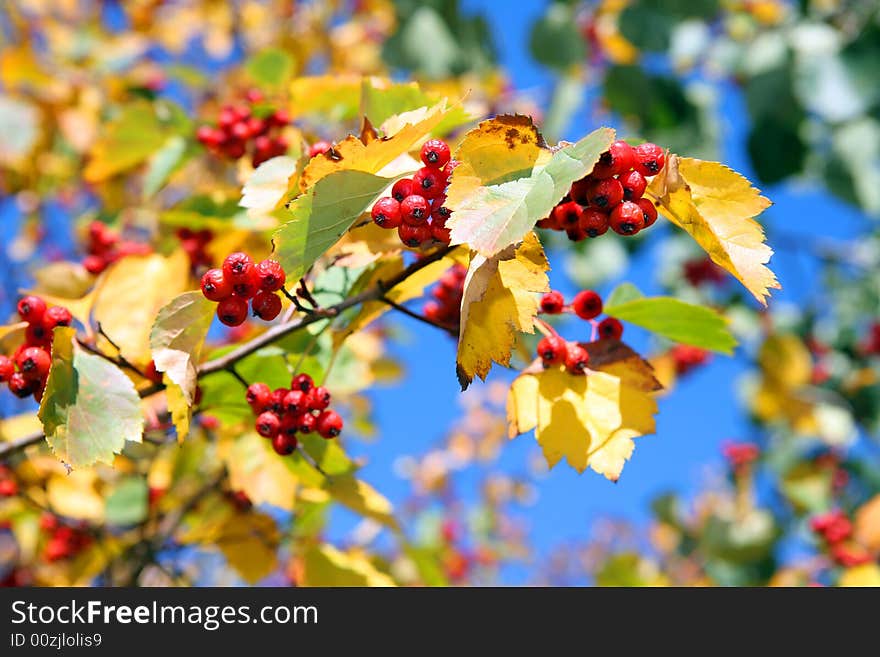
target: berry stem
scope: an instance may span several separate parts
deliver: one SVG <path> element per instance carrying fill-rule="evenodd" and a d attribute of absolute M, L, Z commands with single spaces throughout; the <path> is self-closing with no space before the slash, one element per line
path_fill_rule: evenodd
<path fill-rule="evenodd" d="M 299 287 L 297 291 L 298 296 L 300 296 L 315 309 L 318 310 L 319 309 L 319 305 L 312 295 L 307 286 L 304 278 L 299 278 Z"/>
<path fill-rule="evenodd" d="M 557 331 L 549 324 L 545 321 L 541 319 L 536 317 L 534 320 L 534 325 L 543 335 L 548 337 L 555 336 L 559 335 Z"/>
<path fill-rule="evenodd" d="M 243 376 L 239 373 L 235 367 L 234 363 L 231 363 L 225 370 L 230 374 L 242 385 L 247 389 L 250 384 L 245 380 Z"/>
<path fill-rule="evenodd" d="M 599 322 L 594 319 L 589 321 L 591 328 L 591 333 L 590 342 L 595 342 L 598 336 L 598 326 Z"/>
<path fill-rule="evenodd" d="M 327 474 L 307 451 L 300 445 L 297 450 L 305 461 L 318 472 L 328 480 L 332 478 Z"/>
<path fill-rule="evenodd" d="M 122 354 L 119 345 L 107 335 L 99 321 L 97 327 L 98 332 L 113 348 L 117 350 L 117 355 L 115 359 L 97 349 L 92 349 L 87 346 L 81 341 L 79 341 L 80 345 L 97 355 L 104 357 L 118 365 L 129 369 L 144 378 L 148 378 L 144 372 L 125 358 Z"/>
<path fill-rule="evenodd" d="M 415 312 L 392 300 L 386 296 L 382 296 L 378 300 L 394 309 L 412 318 L 444 331 L 457 338 L 458 331 L 449 326 L 437 323 L 420 314 Z"/>

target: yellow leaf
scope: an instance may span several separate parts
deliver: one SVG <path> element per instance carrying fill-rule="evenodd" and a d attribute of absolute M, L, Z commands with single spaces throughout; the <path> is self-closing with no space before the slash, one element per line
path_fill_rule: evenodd
<path fill-rule="evenodd" d="M 37 283 L 34 290 L 41 295 L 54 295 L 55 297 L 76 299 L 84 296 L 92 285 L 94 281 L 94 277 L 86 271 L 81 264 L 73 262 L 54 262 L 42 266 L 33 273 Z"/>
<path fill-rule="evenodd" d="M 167 131 L 160 123 L 154 108 L 147 103 L 138 102 L 124 108 L 106 127 L 105 131 L 93 146 L 89 161 L 83 172 L 84 179 L 90 183 L 102 182 L 117 174 L 143 163 L 164 144 L 168 136 Z"/>
<path fill-rule="evenodd" d="M 163 381 L 165 385 L 165 393 L 167 406 L 176 431 L 178 443 L 182 443 L 189 434 L 192 416 L 192 408 L 183 389 L 169 378 L 167 374 L 163 374 Z"/>
<path fill-rule="evenodd" d="M 344 475 L 335 477 L 327 478 L 323 488 L 338 502 L 358 513 L 396 530 L 400 528 L 393 514 L 393 506 L 385 497 L 376 491 L 373 487 L 351 475 Z"/>
<path fill-rule="evenodd" d="M 25 413 L 10 417 L 0 420 L 0 441 L 13 441 L 26 436 L 31 435 L 37 432 L 42 432 L 42 427 L 37 416 L 33 413 Z"/>
<path fill-rule="evenodd" d="M 249 210 L 249 215 L 256 217 L 271 212 L 285 199 L 290 185 L 290 180 L 295 174 L 298 161 L 291 157 L 279 156 L 262 163 L 253 172 L 249 177 L 242 190 L 242 197 L 238 205 Z"/>
<path fill-rule="evenodd" d="M 838 586 L 845 587 L 880 587 L 880 566 L 874 562 L 845 569 L 838 582 Z"/>
<path fill-rule="evenodd" d="M 732 274 L 764 305 L 770 289 L 781 289 L 772 271 L 766 266 L 774 251 L 764 243 L 764 232 L 759 223 L 753 219 L 771 204 L 747 179 L 722 164 L 669 154 L 666 165 L 650 184 L 648 193 L 655 198 L 659 212 L 688 233 L 709 255 L 714 262 Z"/>
<path fill-rule="evenodd" d="M 854 516 L 854 534 L 857 541 L 864 546 L 873 552 L 880 552 L 880 494 L 877 494 L 870 500 L 861 506 L 856 512 Z"/>
<path fill-rule="evenodd" d="M 252 511 L 245 514 L 233 514 L 228 517 L 216 540 L 216 544 L 225 556 L 229 564 L 248 583 L 253 584 L 272 573 L 277 565 L 276 552 L 280 538 L 276 523 L 270 516 Z"/>
<path fill-rule="evenodd" d="M 54 512 L 71 519 L 99 522 L 103 521 L 105 508 L 103 497 L 98 493 L 97 486 L 99 481 L 94 469 L 75 470 L 69 474 L 60 474 L 52 476 L 46 486 L 49 503 L 51 508 Z"/>
<path fill-rule="evenodd" d="M 549 290 L 547 272 L 549 265 L 537 236 L 533 232 L 528 234 L 520 245 L 508 247 L 490 259 L 478 254 L 472 258 L 464 286 L 456 370 L 462 389 L 467 388 L 475 375 L 485 380 L 493 361 L 508 366 L 517 332 L 534 333 L 533 322 L 538 310 L 538 299 L 535 294 Z"/>
<path fill-rule="evenodd" d="M 800 434 L 814 433 L 818 429 L 814 411 L 814 401 L 808 389 L 812 368 L 810 352 L 797 336 L 790 334 L 776 334 L 767 338 L 761 347 L 758 356 L 758 363 L 761 369 L 761 380 L 755 393 L 751 398 L 751 408 L 756 417 L 766 422 L 770 422 L 784 419 Z"/>
<path fill-rule="evenodd" d="M 158 254 L 126 257 L 115 263 L 105 272 L 103 280 L 99 283 L 93 311 L 94 317 L 107 335 L 120 349 L 123 356 L 133 363 L 148 363 L 151 358 L 149 338 L 154 319 L 161 308 L 189 287 L 190 265 L 188 257 L 181 249 L 166 257 Z"/>
<path fill-rule="evenodd" d="M 295 118 L 310 114 L 319 114 L 323 117 L 343 119 L 353 118 L 360 103 L 362 77 L 357 75 L 334 75 L 300 77 L 293 80 L 290 86 L 290 99 L 288 106 L 291 117 Z"/>
<path fill-rule="evenodd" d="M 462 163 L 456 168 L 456 176 L 479 178 L 482 185 L 491 185 L 529 176 L 540 158 L 547 158 L 550 154 L 547 145 L 530 117 L 519 115 L 501 115 L 482 122 L 474 129 L 468 132 L 455 154 L 456 159 Z"/>
<path fill-rule="evenodd" d="M 397 585 L 389 576 L 381 572 L 362 554 L 354 551 L 345 553 L 328 544 L 312 545 L 303 556 L 303 586 L 374 587 L 392 587 Z"/>
<path fill-rule="evenodd" d="M 247 432 L 239 437 L 222 439 L 219 444 L 220 458 L 227 464 L 231 489 L 244 491 L 254 504 L 269 504 L 289 511 L 293 511 L 299 480 L 298 476 L 288 465 L 289 459 L 283 459 L 272 450 L 270 441 L 252 432 Z"/>
<path fill-rule="evenodd" d="M 315 184 L 319 180 L 334 172 L 345 170 L 353 170 L 371 173 L 376 173 L 412 148 L 432 131 L 451 110 L 444 100 L 422 113 L 417 113 L 410 116 L 414 123 L 405 123 L 392 137 L 372 141 L 366 145 L 357 137 L 351 135 L 339 143 L 329 152 L 311 159 L 300 177 L 300 188 L 304 191 Z"/>
<path fill-rule="evenodd" d="M 659 389 L 660 385 L 653 376 L 650 365 L 624 344 L 614 341 L 602 341 L 583 345 L 591 355 L 590 370 L 583 376 L 571 375 L 562 366 L 544 370 L 538 362 L 514 381 L 508 396 L 507 410 L 510 437 L 536 429 L 536 439 L 542 448 L 549 467 L 554 467 L 563 457 L 580 473 L 588 466 L 615 482 L 634 449 L 633 438 L 655 432 L 654 415 L 658 408 L 651 393 Z"/>
<path fill-rule="evenodd" d="M 327 254 L 327 258 L 337 266 L 355 268 L 369 265 L 384 255 L 400 253 L 404 248 L 396 231 L 381 228 L 371 221 L 350 229 Z"/>

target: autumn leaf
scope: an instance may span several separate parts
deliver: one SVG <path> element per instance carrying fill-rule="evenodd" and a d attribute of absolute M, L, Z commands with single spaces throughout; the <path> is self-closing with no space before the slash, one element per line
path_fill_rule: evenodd
<path fill-rule="evenodd" d="M 230 566 L 248 583 L 253 584 L 272 573 L 277 565 L 277 548 L 280 541 L 280 535 L 275 520 L 263 513 L 252 512 L 245 514 L 230 515 L 221 527 L 215 543 L 225 557 Z"/>
<path fill-rule="evenodd" d="M 880 587 L 880 566 L 876 563 L 868 563 L 862 565 L 846 568 L 839 578 L 838 586 L 843 587 Z"/>
<path fill-rule="evenodd" d="M 251 431 L 237 437 L 223 438 L 218 445 L 220 457 L 227 465 L 231 489 L 243 491 L 254 504 L 268 504 L 291 512 L 295 506 L 296 494 L 300 479 L 295 468 L 291 467 L 291 459 L 280 458 L 271 447 L 271 442 Z"/>
<path fill-rule="evenodd" d="M 549 265 L 540 242 L 534 233 L 529 233 L 518 247 L 511 246 L 489 259 L 479 254 L 473 257 L 465 280 L 461 308 L 460 334 L 458 343 L 456 371 L 461 388 L 465 390 L 476 375 L 485 380 L 493 361 L 508 366 L 517 332 L 534 333 L 533 322 L 538 310 L 538 299 L 535 294 L 549 290 L 547 272 Z"/>
<path fill-rule="evenodd" d="M 298 583 L 304 586 L 321 586 L 392 587 L 396 585 L 390 577 L 380 571 L 360 552 L 343 552 L 328 544 L 317 544 L 308 548 L 303 555 L 303 581 Z"/>
<path fill-rule="evenodd" d="M 385 497 L 376 491 L 373 487 L 349 474 L 345 475 L 327 478 L 323 487 L 335 501 L 339 502 L 353 511 L 393 529 L 399 530 L 399 526 L 393 514 L 393 506 Z"/>
<path fill-rule="evenodd" d="M 249 177 L 242 189 L 242 197 L 239 203 L 241 207 L 248 209 L 252 214 L 267 213 L 275 209 L 286 196 L 289 189 L 289 182 L 296 172 L 297 160 L 287 156 L 279 156 L 266 161 L 260 164 Z"/>
<path fill-rule="evenodd" d="M 46 485 L 46 492 L 51 509 L 55 513 L 71 519 L 89 521 L 99 523 L 104 520 L 105 508 L 105 502 L 100 491 L 100 480 L 97 473 L 94 469 L 84 469 L 65 474 L 56 474 L 49 479 Z"/>
<path fill-rule="evenodd" d="M 857 541 L 874 553 L 880 554 L 880 492 L 866 502 L 855 512 L 854 519 L 854 535 Z"/>
<path fill-rule="evenodd" d="M 142 163 L 163 146 L 168 135 L 161 124 L 153 107 L 146 103 L 138 102 L 124 108 L 108 125 L 105 132 L 93 146 L 88 163 L 83 173 L 85 180 L 91 183 L 101 182 L 115 175 Z"/>
<path fill-rule="evenodd" d="M 604 340 L 584 345 L 590 355 L 590 368 L 584 376 L 571 375 L 562 366 L 545 369 L 537 362 L 514 381 L 508 394 L 507 410 L 510 438 L 535 428 L 537 441 L 541 446 L 549 467 L 554 467 L 563 457 L 581 474 L 587 466 L 615 482 L 634 449 L 634 438 L 654 432 L 657 406 L 652 393 L 660 388 L 648 363 L 623 343 Z"/>
<path fill-rule="evenodd" d="M 466 244 L 485 257 L 490 257 L 523 239 L 539 220 L 547 216 L 569 191 L 571 184 L 591 171 L 601 153 L 608 149 L 614 138 L 614 131 L 608 128 L 597 129 L 579 141 L 553 151 L 542 148 L 542 141 L 530 121 L 517 117 L 501 117 L 481 124 L 466 136 L 456 156 L 462 163 L 453 172 L 445 204 L 454 212 L 448 223 L 452 244 Z M 473 158 L 473 164 L 465 160 L 465 156 Z"/>
<path fill-rule="evenodd" d="M 722 164 L 669 154 L 666 165 L 649 185 L 648 194 L 654 197 L 660 213 L 692 236 L 716 264 L 733 274 L 764 306 L 770 289 L 781 289 L 772 271 L 766 266 L 774 251 L 764 243 L 764 230 L 754 218 L 771 204 L 747 179 Z"/>
<path fill-rule="evenodd" d="M 85 467 L 100 461 L 111 465 L 115 455 L 121 451 L 127 441 L 140 442 L 144 425 L 140 400 L 132 382 L 120 369 L 102 357 L 86 352 L 76 343 L 75 328 L 60 327 L 55 329 L 52 350 L 52 365 L 39 411 L 39 416 L 49 444 L 56 456 L 72 467 Z"/>

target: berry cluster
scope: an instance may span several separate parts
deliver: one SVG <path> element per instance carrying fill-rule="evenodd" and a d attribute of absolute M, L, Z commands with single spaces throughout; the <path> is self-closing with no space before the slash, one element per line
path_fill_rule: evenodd
<path fill-rule="evenodd" d="M 341 433 L 343 426 L 343 419 L 336 411 L 329 409 L 332 394 L 323 386 L 315 386 L 311 377 L 306 374 L 297 374 L 292 379 L 290 388 L 280 388 L 273 391 L 264 383 L 254 383 L 247 388 L 246 399 L 257 418 L 255 425 L 257 433 L 263 437 L 271 439 L 273 448 L 278 454 L 284 456 L 293 453 L 298 445 L 297 434 L 308 434 L 314 431 L 326 439 L 333 439 Z"/>
<path fill-rule="evenodd" d="M 28 325 L 25 331 L 25 342 L 17 348 L 12 358 L 0 354 L 0 382 L 6 382 L 11 392 L 19 398 L 25 398 L 32 395 L 36 401 L 40 402 L 51 364 L 51 343 L 53 329 L 57 326 L 69 326 L 73 320 L 71 314 L 66 308 L 59 306 L 48 307 L 45 301 L 40 297 L 29 295 L 19 300 L 17 308 L 19 315 Z"/>
<path fill-rule="evenodd" d="M 119 234 L 101 221 L 93 221 L 89 224 L 87 254 L 83 261 L 84 268 L 89 272 L 95 275 L 100 274 L 111 264 L 121 258 L 130 255 L 147 255 L 153 252 L 149 245 L 127 240 L 121 240 Z"/>
<path fill-rule="evenodd" d="M 11 497 L 18 494 L 18 485 L 13 472 L 7 465 L 0 464 L 0 498 Z"/>
<path fill-rule="evenodd" d="M 710 360 L 711 356 L 710 352 L 701 348 L 689 345 L 677 344 L 670 349 L 669 353 L 673 360 L 675 371 L 677 375 L 682 376 L 705 364 Z"/>
<path fill-rule="evenodd" d="M 450 148 L 444 141 L 437 139 L 427 140 L 421 150 L 421 159 L 425 166 L 417 171 L 411 179 L 401 179 L 392 186 L 392 196 L 380 198 L 372 207 L 371 214 L 373 221 L 379 226 L 386 229 L 397 229 L 401 242 L 412 249 L 432 240 L 445 244 L 450 243 L 450 231 L 445 227 L 451 211 L 443 205 L 446 199 L 445 191 L 456 163 L 450 160 Z"/>
<path fill-rule="evenodd" d="M 825 543 L 831 557 L 838 565 L 845 567 L 852 567 L 868 563 L 872 560 L 870 553 L 861 546 L 850 541 L 853 534 L 853 526 L 848 517 L 841 510 L 836 510 L 811 518 L 810 525 L 812 531 L 822 538 Z"/>
<path fill-rule="evenodd" d="M 565 232 L 572 241 L 580 241 L 588 237 L 597 237 L 606 233 L 609 228 L 621 235 L 633 235 L 653 224 L 657 218 L 657 209 L 651 201 L 642 197 L 648 185 L 647 179 L 659 173 L 665 163 L 665 152 L 656 144 L 646 143 L 633 147 L 623 141 L 616 141 L 600 157 L 592 172 L 572 185 L 569 192 L 547 217 L 538 222 L 537 227 Z"/>
<path fill-rule="evenodd" d="M 278 261 L 270 259 L 255 263 L 249 255 L 241 252 L 235 252 L 226 257 L 221 268 L 210 269 L 201 277 L 201 290 L 207 299 L 218 302 L 217 315 L 223 324 L 232 327 L 241 325 L 247 317 L 249 300 L 253 316 L 268 321 L 275 319 L 280 313 L 282 306 L 281 298 L 276 293 L 284 287 L 286 276 L 283 268 Z"/>
<path fill-rule="evenodd" d="M 564 297 L 560 292 L 554 290 L 545 294 L 540 301 L 540 312 L 547 314 L 560 314 L 564 312 L 572 312 L 579 317 L 590 322 L 593 327 L 593 338 L 620 340 L 623 332 L 623 326 L 617 319 L 609 317 L 597 322 L 595 318 L 602 314 L 603 304 L 600 295 L 591 290 L 583 290 L 576 294 L 570 305 L 566 305 Z M 546 328 L 551 332 L 538 342 L 537 352 L 545 368 L 562 365 L 572 374 L 584 374 L 589 362 L 589 354 L 581 344 L 565 340 L 549 327 Z"/>
<path fill-rule="evenodd" d="M 686 261 L 683 266 L 683 274 L 686 280 L 694 287 L 698 287 L 706 283 L 713 285 L 719 285 L 725 281 L 726 273 L 722 268 L 717 265 L 708 257 L 704 257 Z"/>
<path fill-rule="evenodd" d="M 206 250 L 206 246 L 213 238 L 213 231 L 206 229 L 195 231 L 185 227 L 177 230 L 176 235 L 180 241 L 183 249 L 187 254 L 190 260 L 191 266 L 194 271 L 202 267 L 208 267 L 212 264 L 211 259 Z"/>
<path fill-rule="evenodd" d="M 263 162 L 286 153 L 288 146 L 286 139 L 277 133 L 291 121 L 289 115 L 284 109 L 278 109 L 273 112 L 256 114 L 254 106 L 263 102 L 263 96 L 259 91 L 251 90 L 246 95 L 247 104 L 227 105 L 221 109 L 216 126 L 204 125 L 198 128 L 196 134 L 197 140 L 216 155 L 236 161 L 250 151 L 252 167 L 256 167 Z"/>
<path fill-rule="evenodd" d="M 727 442 L 722 447 L 722 454 L 732 471 L 738 475 L 745 474 L 760 455 L 759 447 L 753 443 L 747 442 Z"/>
<path fill-rule="evenodd" d="M 444 273 L 439 280 L 438 284 L 432 291 L 433 300 L 427 302 L 423 309 L 424 317 L 433 322 L 448 326 L 458 326 L 460 322 L 461 303 L 463 295 L 464 283 L 467 272 L 466 268 L 458 263 Z"/>
<path fill-rule="evenodd" d="M 85 527 L 75 527 L 61 523 L 56 515 L 45 513 L 40 518 L 40 529 L 49 536 L 43 551 L 43 558 L 49 562 L 53 562 L 73 557 L 91 544 L 93 538 L 85 531 Z"/>

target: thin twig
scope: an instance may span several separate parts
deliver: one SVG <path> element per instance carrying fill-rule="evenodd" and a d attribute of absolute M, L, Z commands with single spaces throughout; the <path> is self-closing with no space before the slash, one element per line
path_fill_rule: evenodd
<path fill-rule="evenodd" d="M 381 296 L 378 300 L 394 309 L 410 317 L 428 325 L 442 330 L 448 333 L 454 337 L 458 336 L 458 331 L 451 326 L 438 323 L 392 300 L 385 296 Z"/>

